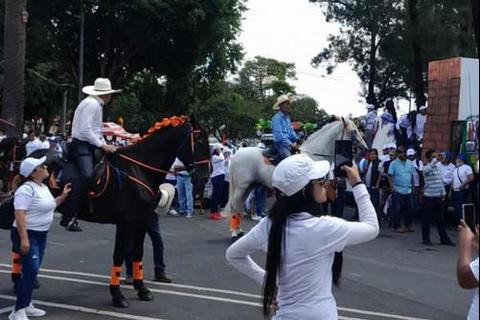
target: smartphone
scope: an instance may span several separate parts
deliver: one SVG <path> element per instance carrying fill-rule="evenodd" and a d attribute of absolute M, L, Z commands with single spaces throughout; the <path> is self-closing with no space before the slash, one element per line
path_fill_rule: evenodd
<path fill-rule="evenodd" d="M 349 166 L 353 166 L 353 148 L 352 141 L 346 140 L 339 140 L 335 142 L 334 165 L 334 177 L 348 177 L 345 171 L 340 168 L 345 165 Z"/>
<path fill-rule="evenodd" d="M 462 213 L 463 219 L 467 225 L 472 231 L 474 233 L 476 232 L 475 228 L 478 223 L 476 218 L 475 211 L 475 205 L 470 203 L 468 204 L 463 204 L 462 207 Z"/>

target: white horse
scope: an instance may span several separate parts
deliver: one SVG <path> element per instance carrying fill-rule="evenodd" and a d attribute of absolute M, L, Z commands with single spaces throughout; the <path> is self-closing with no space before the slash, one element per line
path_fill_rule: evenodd
<path fill-rule="evenodd" d="M 232 234 L 232 241 L 234 241 L 244 234 L 240 227 L 242 218 L 243 206 L 244 202 L 250 191 L 255 185 L 259 184 L 271 189 L 272 187 L 272 176 L 275 167 L 267 160 L 263 156 L 262 149 L 253 147 L 239 149 L 231 160 L 230 173 L 230 177 L 229 200 L 224 212 L 231 215 L 230 227 Z M 361 149 L 366 149 L 368 148 L 360 132 L 353 122 L 347 119 L 340 118 L 336 118 L 333 122 L 327 124 L 308 138 L 300 148 L 301 152 L 309 156 L 315 161 L 324 160 L 333 161 L 335 140 L 350 140 Z"/>

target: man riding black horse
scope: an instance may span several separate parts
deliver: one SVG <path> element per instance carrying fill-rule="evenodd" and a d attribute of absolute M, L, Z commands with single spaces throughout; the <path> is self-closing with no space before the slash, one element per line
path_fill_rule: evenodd
<path fill-rule="evenodd" d="M 67 231 L 83 231 L 78 225 L 77 218 L 82 201 L 86 198 L 86 191 L 93 175 L 95 162 L 94 155 L 96 149 L 100 149 L 107 153 L 112 153 L 116 152 L 116 147 L 106 143 L 103 137 L 102 124 L 103 107 L 111 101 L 112 94 L 120 92 L 122 90 L 113 90 L 109 79 L 101 78 L 97 78 L 93 86 L 86 86 L 81 90 L 88 96 L 80 102 L 75 111 L 72 124 L 72 142 L 69 147 L 70 158 L 77 166 L 80 173 L 80 178 L 77 184 L 73 186 L 69 201 L 65 205 L 63 215 L 60 224 L 65 227 Z"/>

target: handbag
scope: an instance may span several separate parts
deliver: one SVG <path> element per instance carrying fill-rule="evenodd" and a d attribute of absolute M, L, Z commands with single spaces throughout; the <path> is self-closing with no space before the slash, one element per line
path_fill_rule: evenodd
<path fill-rule="evenodd" d="M 0 229 L 9 230 L 11 229 L 15 218 L 14 201 L 14 197 L 12 194 L 11 196 L 4 200 L 0 205 Z"/>

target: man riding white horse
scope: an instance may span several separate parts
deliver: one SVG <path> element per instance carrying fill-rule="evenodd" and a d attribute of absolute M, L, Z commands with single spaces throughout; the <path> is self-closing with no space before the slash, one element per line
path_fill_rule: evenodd
<path fill-rule="evenodd" d="M 278 162 L 290 156 L 298 150 L 298 146 L 297 143 L 299 139 L 292 127 L 290 115 L 292 106 L 290 97 L 286 95 L 280 95 L 273 107 L 277 112 L 272 119 L 272 129 L 274 146 L 277 156 L 277 160 Z"/>
<path fill-rule="evenodd" d="M 105 78 L 97 78 L 92 86 L 86 86 L 81 90 L 88 96 L 80 102 L 75 111 L 72 124 L 72 142 L 69 146 L 69 154 L 70 160 L 75 162 L 80 174 L 80 180 L 73 187 L 69 201 L 65 204 L 61 224 L 69 231 L 82 231 L 78 225 L 77 220 L 78 211 L 80 210 L 82 202 L 86 196 L 88 185 L 94 173 L 94 167 L 95 163 L 94 156 L 95 150 L 100 149 L 108 153 L 114 153 L 117 147 L 106 144 L 103 135 L 103 107 L 111 101 L 113 94 L 122 91 L 112 89 L 110 80 Z"/>

